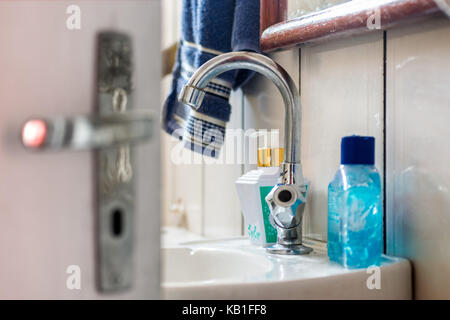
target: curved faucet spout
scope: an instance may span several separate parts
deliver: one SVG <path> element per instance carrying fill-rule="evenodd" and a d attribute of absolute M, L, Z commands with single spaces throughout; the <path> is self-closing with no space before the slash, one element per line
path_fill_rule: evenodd
<path fill-rule="evenodd" d="M 260 73 L 270 79 L 278 88 L 284 101 L 285 109 L 285 124 L 284 137 L 285 141 L 284 162 L 289 163 L 300 163 L 301 120 L 301 106 L 297 88 L 293 80 L 283 68 L 271 59 L 263 55 L 249 52 L 232 52 L 217 56 L 204 64 L 195 72 L 180 93 L 179 98 L 180 101 L 196 109 L 200 107 L 205 94 L 204 90 L 210 81 L 224 72 L 236 69 L 248 69 Z"/>
<path fill-rule="evenodd" d="M 311 252 L 311 249 L 302 245 L 302 217 L 305 209 L 307 187 L 303 177 L 300 159 L 301 125 L 301 105 L 297 87 L 292 79 L 284 69 L 270 58 L 260 54 L 245 52 L 232 52 L 215 57 L 204 64 L 195 72 L 180 93 L 179 100 L 195 109 L 200 107 L 205 95 L 205 89 L 210 81 L 217 76 L 225 72 L 236 69 L 246 69 L 258 72 L 270 79 L 278 88 L 285 104 L 285 124 L 284 137 L 285 141 L 284 160 L 280 167 L 280 175 L 279 184 L 273 188 L 265 199 L 271 211 L 270 219 L 272 224 L 277 230 L 277 244 L 268 248 L 269 252 L 277 254 L 305 254 Z"/>

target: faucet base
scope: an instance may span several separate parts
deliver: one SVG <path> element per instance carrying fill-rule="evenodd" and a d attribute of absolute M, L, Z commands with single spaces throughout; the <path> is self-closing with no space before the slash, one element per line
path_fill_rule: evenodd
<path fill-rule="evenodd" d="M 300 244 L 298 245 L 288 245 L 274 244 L 274 245 L 267 248 L 266 251 L 271 254 L 292 255 L 303 255 L 311 253 L 314 250 L 311 248 Z"/>

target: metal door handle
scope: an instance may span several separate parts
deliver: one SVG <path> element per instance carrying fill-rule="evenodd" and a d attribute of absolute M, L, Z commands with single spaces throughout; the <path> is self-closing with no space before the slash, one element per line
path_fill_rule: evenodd
<path fill-rule="evenodd" d="M 93 116 L 78 116 L 63 118 L 42 118 L 32 119 L 26 122 L 22 128 L 22 143 L 26 148 L 37 150 L 50 149 L 54 150 L 61 149 L 71 149 L 78 150 L 104 148 L 124 144 L 133 144 L 147 140 L 152 136 L 152 113 L 148 111 L 128 111 L 121 113 L 112 113 L 107 115 Z"/>
<path fill-rule="evenodd" d="M 49 118 L 45 117 L 30 119 L 22 127 L 22 143 L 27 149 L 38 150 L 49 150 L 68 149 L 72 150 L 95 149 L 96 203 L 97 228 L 96 233 L 98 282 L 99 290 L 103 292 L 115 292 L 133 287 L 133 272 L 134 222 L 137 209 L 136 201 L 134 164 L 135 160 L 133 144 L 147 140 L 151 137 L 153 129 L 152 120 L 156 118 L 149 111 L 133 108 L 133 94 L 132 73 L 133 69 L 132 42 L 129 36 L 115 32 L 102 32 L 98 37 L 97 81 L 95 115 L 85 115 L 69 117 Z"/>

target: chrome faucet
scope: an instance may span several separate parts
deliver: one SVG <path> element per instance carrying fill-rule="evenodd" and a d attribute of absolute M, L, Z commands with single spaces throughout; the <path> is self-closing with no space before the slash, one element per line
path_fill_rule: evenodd
<path fill-rule="evenodd" d="M 279 182 L 265 198 L 271 212 L 270 217 L 271 224 L 277 229 L 277 244 L 267 248 L 269 253 L 294 255 L 310 253 L 313 249 L 302 245 L 302 219 L 305 207 L 307 187 L 302 171 L 300 160 L 301 126 L 301 105 L 297 87 L 292 79 L 284 69 L 271 59 L 263 55 L 249 52 L 232 52 L 217 56 L 204 64 L 195 72 L 180 92 L 179 101 L 195 109 L 200 107 L 205 95 L 205 88 L 212 79 L 225 72 L 236 69 L 246 69 L 258 72 L 270 79 L 278 88 L 282 96 L 285 107 L 285 129 L 284 137 L 285 145 L 284 160 L 280 167 L 281 171 Z"/>

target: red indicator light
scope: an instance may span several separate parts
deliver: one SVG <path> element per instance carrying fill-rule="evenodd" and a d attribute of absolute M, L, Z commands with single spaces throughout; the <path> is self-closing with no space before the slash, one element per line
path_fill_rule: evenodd
<path fill-rule="evenodd" d="M 22 141 L 25 146 L 31 148 L 37 148 L 43 145 L 46 139 L 47 131 L 47 127 L 45 122 L 41 120 L 31 120 L 26 122 L 22 130 Z"/>

